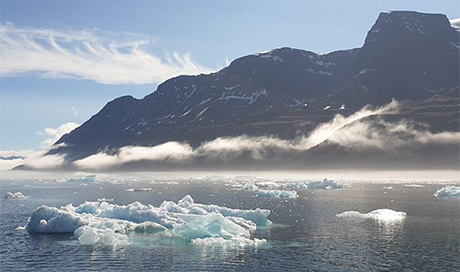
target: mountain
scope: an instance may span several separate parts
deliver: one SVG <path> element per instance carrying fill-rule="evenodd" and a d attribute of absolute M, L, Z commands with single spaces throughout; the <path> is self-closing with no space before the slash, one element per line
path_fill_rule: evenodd
<path fill-rule="evenodd" d="M 99 112 L 79 127 L 56 142 L 56 146 L 66 143 L 52 150 L 49 154 L 66 154 L 66 160 L 73 161 L 101 152 L 113 154 L 122 146 L 153 146 L 171 141 L 188 142 L 195 148 L 204 142 L 224 136 L 248 135 L 252 136 L 275 135 L 282 139 L 292 139 L 300 134 L 307 134 L 319 124 L 330 120 L 338 113 L 348 116 L 367 104 L 384 105 L 394 99 L 407 102 L 399 118 L 410 118 L 430 125 L 432 131 L 459 131 L 459 107 L 458 90 L 454 88 L 459 86 L 459 31 L 451 26 L 446 16 L 439 14 L 429 14 L 407 11 L 382 12 L 368 33 L 364 45 L 360 48 L 323 54 L 291 48 L 281 48 L 236 59 L 227 67 L 215 73 L 192 76 L 180 76 L 170 79 L 159 85 L 156 91 L 141 99 L 125 96 L 112 100 Z"/>

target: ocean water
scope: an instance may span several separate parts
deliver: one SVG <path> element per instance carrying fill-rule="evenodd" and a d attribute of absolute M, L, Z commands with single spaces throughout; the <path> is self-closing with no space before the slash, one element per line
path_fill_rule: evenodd
<path fill-rule="evenodd" d="M 102 181 L 90 182 L 58 182 L 51 180 L 1 180 L 0 192 L 2 196 L 7 192 L 20 192 L 31 197 L 24 199 L 0 199 L 0 271 L 7 271 L 460 271 L 460 198 L 435 198 L 433 193 L 447 184 L 418 182 L 424 186 L 406 187 L 407 183 L 396 183 L 392 181 L 344 181 L 345 187 L 337 190 L 296 189 L 299 197 L 295 199 L 267 198 L 256 197 L 256 192 L 238 190 L 237 185 L 245 181 L 245 176 L 234 179 L 215 176 L 206 178 L 182 179 L 141 178 L 129 177 L 118 178 L 106 177 Z M 186 195 L 191 195 L 197 203 L 209 204 L 244 209 L 262 208 L 272 210 L 269 218 L 274 224 L 269 228 L 259 229 L 252 235 L 256 238 L 267 239 L 266 243 L 256 246 L 195 245 L 179 238 L 161 238 L 152 234 L 130 234 L 131 245 L 122 247 L 84 246 L 70 234 L 30 234 L 17 226 L 25 226 L 30 215 L 40 205 L 59 207 L 71 203 L 77 205 L 100 198 L 112 199 L 114 204 L 127 204 L 137 201 L 158 206 L 165 200 L 177 201 Z M 349 220 L 335 217 L 340 213 L 353 210 L 365 213 L 382 208 L 386 208 L 407 213 L 405 220 L 394 222 L 381 222 L 373 220 Z M 133 188 L 152 188 L 152 191 L 136 192 L 126 191 Z M 382 188 L 391 185 L 392 190 Z M 458 186 L 458 182 L 448 183 Z"/>

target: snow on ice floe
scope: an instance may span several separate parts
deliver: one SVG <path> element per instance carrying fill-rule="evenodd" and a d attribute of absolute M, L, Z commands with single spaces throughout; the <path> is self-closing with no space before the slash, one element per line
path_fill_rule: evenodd
<path fill-rule="evenodd" d="M 260 197 L 270 197 L 289 198 L 297 198 L 298 196 L 298 195 L 296 191 L 284 190 L 260 190 L 257 192 L 257 196 Z"/>
<path fill-rule="evenodd" d="M 233 243 L 258 244 L 260 240 L 251 239 L 251 233 L 259 226 L 265 226 L 272 223 L 267 219 L 271 211 L 263 209 L 248 210 L 234 209 L 214 205 L 196 204 L 191 196 L 186 196 L 176 203 L 171 201 L 165 201 L 158 207 L 135 202 L 128 205 L 118 205 L 105 202 L 86 202 L 78 206 L 68 205 L 59 208 L 43 206 L 36 209 L 32 214 L 27 225 L 28 233 L 72 233 L 83 245 L 97 245 L 124 246 L 130 243 L 129 234 L 134 233 L 147 233 L 161 235 L 165 237 L 178 237 L 199 244 L 215 242 L 225 240 L 226 244 Z M 207 238 L 223 238 L 211 240 Z M 233 242 L 226 242 L 229 238 Z"/>
<path fill-rule="evenodd" d="M 30 197 L 25 195 L 20 192 L 13 193 L 11 192 L 7 192 L 6 194 L 5 192 L 4 198 L 7 199 L 24 199 Z"/>
<path fill-rule="evenodd" d="M 383 189 L 388 190 L 393 190 L 395 189 L 391 186 L 384 186 Z"/>
<path fill-rule="evenodd" d="M 434 194 L 435 197 L 460 197 L 460 187 L 452 186 L 446 186 L 436 191 Z"/>
<path fill-rule="evenodd" d="M 335 215 L 339 218 L 354 219 L 370 219 L 375 220 L 381 222 L 394 222 L 401 221 L 405 219 L 407 214 L 405 212 L 390 210 L 392 209 L 378 209 L 365 214 L 361 213 L 357 211 L 348 211 Z"/>

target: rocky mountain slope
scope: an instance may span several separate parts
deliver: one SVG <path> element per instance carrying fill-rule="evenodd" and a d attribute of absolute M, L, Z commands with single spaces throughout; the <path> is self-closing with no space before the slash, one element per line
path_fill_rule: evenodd
<path fill-rule="evenodd" d="M 49 154 L 65 154 L 68 161 L 80 159 L 99 152 L 114 153 L 122 146 L 153 146 L 170 141 L 188 142 L 195 147 L 204 142 L 223 136 L 248 135 L 252 136 L 275 135 L 282 139 L 291 139 L 301 134 L 307 134 L 319 124 L 330 120 L 338 113 L 347 116 L 367 104 L 383 105 L 394 99 L 405 102 L 400 114 L 391 118 L 410 118 L 429 125 L 432 131 L 459 131 L 459 101 L 458 97 L 459 75 L 459 31 L 451 26 L 446 15 L 396 11 L 381 14 L 368 33 L 364 45 L 360 48 L 323 54 L 291 48 L 281 48 L 236 59 L 227 67 L 215 73 L 195 76 L 181 76 L 167 80 L 154 92 L 140 100 L 127 95 L 111 101 L 99 112 L 78 128 L 62 137 L 56 144 L 67 144 L 53 150 Z"/>

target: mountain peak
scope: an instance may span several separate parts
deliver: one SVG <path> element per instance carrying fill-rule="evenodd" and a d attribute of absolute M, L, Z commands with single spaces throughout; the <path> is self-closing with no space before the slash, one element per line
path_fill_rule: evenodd
<path fill-rule="evenodd" d="M 426 35 L 435 33 L 439 31 L 448 31 L 452 30 L 451 24 L 446 16 L 442 14 L 430 14 L 411 11 L 393 11 L 389 12 L 381 12 L 376 22 L 371 29 L 368 36 L 373 36 L 380 35 L 383 33 L 391 33 L 395 35 L 404 34 Z"/>

